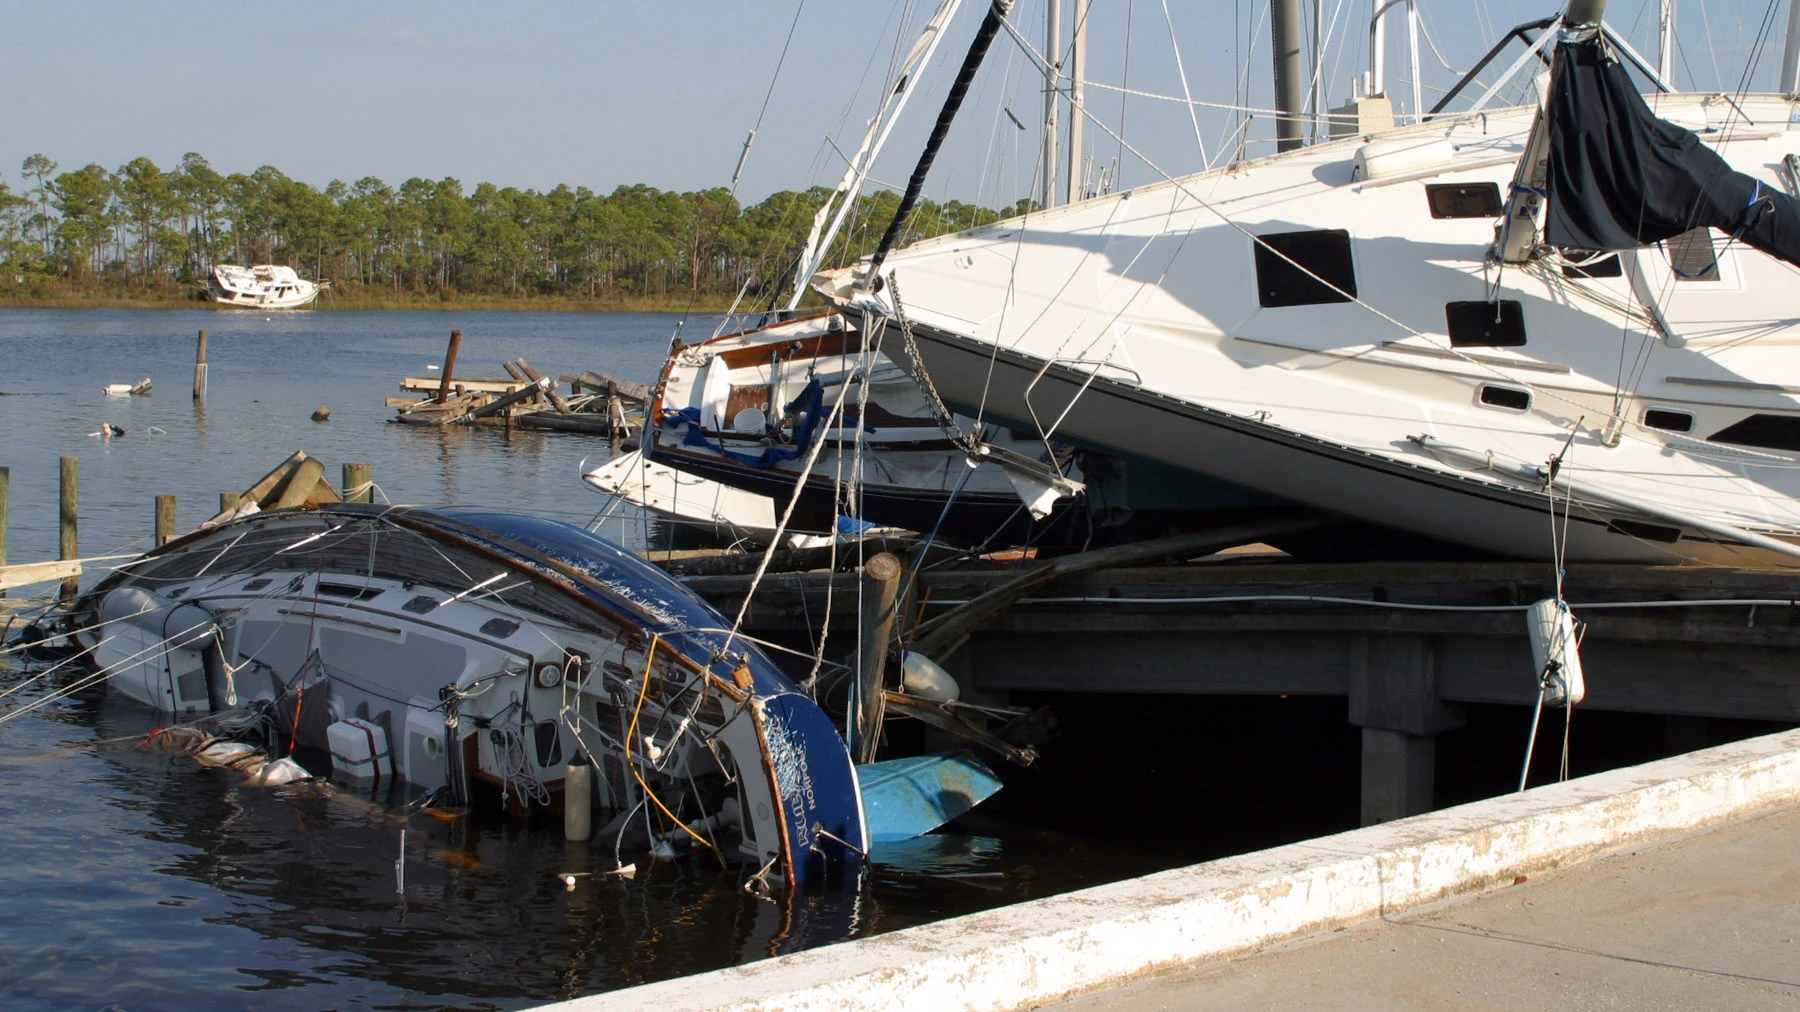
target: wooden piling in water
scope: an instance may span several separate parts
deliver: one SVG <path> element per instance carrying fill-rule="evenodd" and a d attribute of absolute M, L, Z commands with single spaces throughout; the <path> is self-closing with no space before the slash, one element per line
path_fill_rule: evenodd
<path fill-rule="evenodd" d="M 367 463 L 344 463 L 342 467 L 342 494 L 345 502 L 373 503 L 373 488 L 371 478 L 371 465 Z"/>
<path fill-rule="evenodd" d="M 0 466 L 0 569 L 7 565 L 8 507 L 10 484 L 10 467 Z M 4 589 L 0 589 L 0 598 L 6 597 Z"/>
<path fill-rule="evenodd" d="M 60 559 L 67 561 L 79 559 L 77 521 L 78 499 L 78 458 L 74 456 L 62 456 L 60 460 Z M 72 600 L 79 592 L 79 577 L 67 577 L 61 582 L 60 597 L 65 600 Z"/>
<path fill-rule="evenodd" d="M 883 552 L 865 562 L 861 580 L 861 635 L 855 704 L 855 761 L 862 764 L 874 761 L 879 747 L 884 710 L 884 671 L 892 633 L 898 584 L 904 567 L 894 554 Z"/>
<path fill-rule="evenodd" d="M 617 458 L 625 433 L 625 425 L 623 408 L 618 395 L 616 382 L 609 378 L 606 383 L 607 411 L 609 430 L 611 455 Z"/>
<path fill-rule="evenodd" d="M 198 333 L 197 350 L 193 389 L 193 400 L 197 402 L 204 400 L 207 392 L 207 351 L 208 331 L 201 328 Z"/>
<path fill-rule="evenodd" d="M 241 493 L 235 492 L 220 492 L 219 497 L 219 513 L 224 514 L 236 513 L 241 504 Z"/>
<path fill-rule="evenodd" d="M 155 513 L 153 545 L 159 547 L 174 538 L 175 532 L 176 497 L 172 495 L 157 495 L 155 499 Z"/>
<path fill-rule="evenodd" d="M 445 358 L 439 389 L 436 399 L 437 403 L 444 403 L 449 396 L 457 356 L 459 349 L 461 337 L 460 329 L 453 329 L 451 335 Z"/>

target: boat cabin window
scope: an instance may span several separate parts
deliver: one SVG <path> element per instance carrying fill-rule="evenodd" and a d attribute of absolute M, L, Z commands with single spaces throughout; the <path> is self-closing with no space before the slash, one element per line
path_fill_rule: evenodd
<path fill-rule="evenodd" d="M 1357 295 L 1348 231 L 1340 229 L 1279 233 L 1258 236 L 1254 243 L 1259 303 L 1264 308 L 1349 302 Z"/>
<path fill-rule="evenodd" d="M 1494 218 L 1503 213 L 1499 188 L 1495 182 L 1465 184 L 1428 184 L 1425 188 L 1431 213 L 1434 218 Z"/>
<path fill-rule="evenodd" d="M 1570 278 L 1609 278 L 1623 276 L 1621 256 L 1611 252 L 1578 251 L 1572 250 L 1565 253 L 1566 262 L 1561 269 L 1563 276 Z"/>
<path fill-rule="evenodd" d="M 1494 407 L 1523 412 L 1529 409 L 1532 396 L 1528 390 L 1484 383 L 1480 388 L 1479 399 L 1482 404 Z"/>
<path fill-rule="evenodd" d="M 1671 265 L 1679 282 L 1716 282 L 1720 280 L 1718 257 L 1711 228 L 1701 227 L 1667 239 L 1665 244 Z"/>
<path fill-rule="evenodd" d="M 1521 302 L 1514 300 L 1502 300 L 1497 303 L 1484 301 L 1451 302 L 1446 305 L 1447 329 L 1453 347 L 1514 347 L 1526 345 Z"/>
<path fill-rule="evenodd" d="M 1750 416 L 1708 437 L 1708 441 L 1787 451 L 1800 451 L 1800 417 L 1759 413 Z"/>
<path fill-rule="evenodd" d="M 1646 427 L 1673 432 L 1692 432 L 1695 417 L 1689 412 L 1666 409 L 1650 408 L 1644 412 L 1643 423 Z"/>

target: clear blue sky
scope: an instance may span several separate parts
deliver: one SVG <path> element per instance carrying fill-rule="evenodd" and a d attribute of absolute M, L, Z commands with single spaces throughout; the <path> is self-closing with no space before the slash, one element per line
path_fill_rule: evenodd
<path fill-rule="evenodd" d="M 316 185 L 374 175 L 394 184 L 412 175 L 544 189 L 563 181 L 604 192 L 631 182 L 687 190 L 728 183 L 745 134 L 756 120 L 797 7 L 794 0 L 476 4 L 459 0 L 437 2 L 257 4 L 9 1 L 0 17 L 0 94 L 8 95 L 0 138 L 0 180 L 22 190 L 18 164 L 32 152 L 46 153 L 66 170 L 94 161 L 110 169 L 143 154 L 167 169 L 195 150 L 227 174 L 268 164 Z M 823 138 L 853 149 L 888 67 L 899 22 L 920 23 L 935 3 L 807 0 L 739 192 L 746 199 L 835 179 L 842 167 Z M 999 110 L 1005 104 L 1034 131 L 1042 99 L 1022 53 L 1004 37 L 998 41 L 932 182 L 931 194 L 998 204 L 1028 192 L 1037 136 L 1013 128 Z M 1194 98 L 1264 107 L 1270 103 L 1267 0 L 1167 0 Z M 1162 0 L 1094 0 L 1090 78 L 1118 83 L 1125 68 L 1129 25 L 1129 85 L 1162 94 L 1181 93 Z M 1734 88 L 1768 0 L 1681 0 L 1677 78 L 1682 87 Z M 1511 24 L 1554 12 L 1558 0 L 1420 0 L 1428 28 L 1449 63 L 1463 70 Z M 967 0 L 877 176 L 901 184 L 986 3 Z M 1133 98 L 1125 109 L 1127 135 L 1172 171 L 1198 168 L 1194 128 L 1180 105 Z M 1352 73 L 1365 68 L 1369 0 L 1323 0 L 1353 41 L 1326 56 L 1330 102 L 1342 101 Z M 1613 0 L 1608 19 L 1653 53 L 1655 0 Z M 1786 3 L 1776 0 L 1774 34 L 1755 83 L 1768 86 L 1783 43 Z M 1042 0 L 1020 0 L 1013 17 L 1034 45 L 1042 45 Z M 1406 90 L 1404 36 L 1397 19 L 1390 46 L 1391 93 Z M 1210 150 L 1234 125 L 1228 112 L 1199 117 Z M 1094 89 L 1089 104 L 1116 123 L 1120 97 Z M 1426 53 L 1426 84 L 1441 88 L 1453 79 Z M 1117 146 L 1090 128 L 1091 151 L 1109 161 Z M 1149 169 L 1126 165 L 1127 185 L 1149 179 Z"/>

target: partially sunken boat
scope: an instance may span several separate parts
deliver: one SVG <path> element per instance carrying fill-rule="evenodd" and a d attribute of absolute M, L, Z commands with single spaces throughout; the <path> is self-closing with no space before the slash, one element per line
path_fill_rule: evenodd
<path fill-rule="evenodd" d="M 854 767 L 834 724 L 752 642 L 723 628 L 719 616 L 666 575 L 611 543 L 559 522 L 488 510 L 333 504 L 255 514 L 171 542 L 97 585 L 81 599 L 73 625 L 116 691 L 205 729 L 358 778 L 394 778 L 414 792 L 435 792 L 460 804 L 525 809 L 560 806 L 566 780 L 593 775 L 596 836 L 656 850 L 707 852 L 796 886 L 823 885 L 854 874 L 869 846 Z"/>
<path fill-rule="evenodd" d="M 259 265 L 247 266 L 219 264 L 213 268 L 206 287 L 207 299 L 219 305 L 258 309 L 299 309 L 311 304 L 328 283 L 310 281 L 299 277 L 293 268 L 279 265 Z"/>

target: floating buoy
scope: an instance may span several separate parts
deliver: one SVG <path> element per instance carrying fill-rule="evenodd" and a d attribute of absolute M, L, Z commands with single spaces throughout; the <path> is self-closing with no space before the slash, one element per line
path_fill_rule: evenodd
<path fill-rule="evenodd" d="M 312 420 L 316 422 L 329 422 L 330 410 L 327 406 L 320 406 L 311 415 Z"/>

